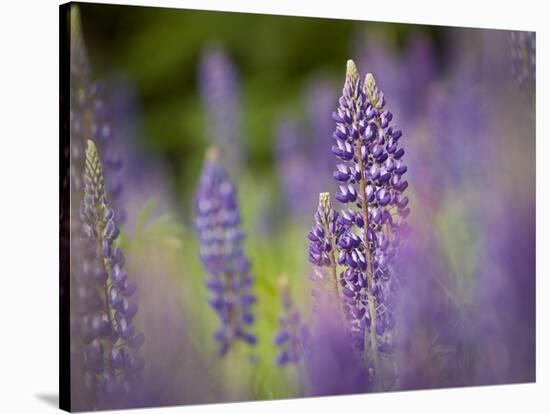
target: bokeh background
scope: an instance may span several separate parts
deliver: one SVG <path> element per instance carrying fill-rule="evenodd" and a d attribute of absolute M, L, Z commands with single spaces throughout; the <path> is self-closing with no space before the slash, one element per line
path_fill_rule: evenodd
<path fill-rule="evenodd" d="M 273 360 L 277 350 L 273 342 L 280 310 L 277 281 L 282 274 L 289 278 L 292 294 L 305 318 L 312 314 L 306 232 L 313 222 L 319 192 L 337 189 L 331 173 L 337 160 L 330 153 L 334 124 L 330 115 L 336 109 L 344 80 L 346 59 L 354 59 L 362 74 L 372 71 L 402 132 L 408 172 L 412 233 L 400 256 L 399 271 L 404 282 L 400 295 L 400 334 L 404 341 L 398 352 L 400 389 L 410 389 L 535 381 L 535 107 L 534 34 L 490 30 L 138 7 L 79 4 L 83 37 L 95 75 L 104 81 L 114 138 L 114 149 L 124 161 L 122 202 L 126 215 L 120 243 L 127 253 L 129 274 L 138 282 L 140 309 L 136 320 L 147 339 L 144 349 L 149 390 L 143 405 L 158 405 L 306 396 L 299 367 L 278 367 Z M 192 224 L 194 213 L 193 199 L 206 148 L 218 144 L 237 189 L 247 238 L 245 246 L 255 280 L 258 343 L 252 353 L 245 347 L 219 359 L 211 335 L 218 322 L 206 299 L 205 274 L 198 257 L 198 243 Z"/>

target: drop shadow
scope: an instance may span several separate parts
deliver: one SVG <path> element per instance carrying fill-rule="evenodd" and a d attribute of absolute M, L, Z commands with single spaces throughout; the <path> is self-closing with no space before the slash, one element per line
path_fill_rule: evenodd
<path fill-rule="evenodd" d="M 59 395 L 54 393 L 50 394 L 46 393 L 44 394 L 36 394 L 35 397 L 40 400 L 47 404 L 56 408 L 60 407 L 59 406 Z"/>

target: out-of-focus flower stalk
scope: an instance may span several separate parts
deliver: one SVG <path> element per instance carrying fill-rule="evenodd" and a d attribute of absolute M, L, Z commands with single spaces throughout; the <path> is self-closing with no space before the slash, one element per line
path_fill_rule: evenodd
<path fill-rule="evenodd" d="M 219 45 L 211 45 L 206 48 L 202 55 L 199 67 L 199 84 L 201 97 L 206 114 L 206 127 L 211 144 L 217 146 L 223 152 L 228 168 L 238 170 L 243 159 L 244 149 L 244 140 L 242 126 L 242 107 L 240 93 L 240 83 L 237 69 L 225 50 Z"/>
<path fill-rule="evenodd" d="M 123 223 L 125 215 L 120 200 L 123 188 L 120 173 L 123 166 L 123 160 L 110 145 L 115 136 L 110 118 L 111 112 L 103 95 L 103 82 L 94 78 L 84 42 L 78 9 L 74 6 L 71 10 L 70 80 L 70 146 L 71 158 L 70 163 L 71 193 L 79 198 L 83 189 L 82 176 L 84 169 L 85 155 L 87 140 L 90 139 L 94 141 L 102 153 L 104 167 L 108 174 L 105 178 L 106 187 L 109 194 L 111 206 L 117 214 L 117 219 L 119 224 Z"/>
<path fill-rule="evenodd" d="M 521 89 L 527 89 L 534 85 L 536 78 L 536 37 L 535 32 L 512 31 L 509 36 L 510 52 L 512 63 L 512 74 Z"/>
<path fill-rule="evenodd" d="M 237 339 L 251 345 L 256 344 L 256 336 L 248 331 L 254 320 L 254 315 L 250 309 L 257 300 L 251 291 L 253 280 L 250 274 L 250 263 L 244 254 L 243 243 L 245 234 L 241 227 L 241 218 L 237 198 L 236 190 L 221 162 L 216 148 L 210 148 L 207 152 L 195 199 L 196 214 L 195 225 L 200 243 L 200 258 L 210 277 L 205 284 L 212 294 L 209 303 L 221 319 L 222 325 L 213 335 L 220 346 L 220 355 L 225 355 Z"/>
<path fill-rule="evenodd" d="M 307 327 L 303 322 L 300 313 L 296 307 L 291 295 L 288 280 L 284 275 L 279 280 L 279 293 L 281 302 L 282 310 L 279 322 L 279 329 L 274 337 L 274 343 L 280 349 L 275 359 L 277 365 L 282 366 L 288 364 L 298 364 L 302 358 L 305 344 L 308 338 L 308 331 Z"/>
<path fill-rule="evenodd" d="M 275 144 L 276 160 L 283 193 L 288 208 L 295 217 L 303 218 L 308 212 L 311 207 L 310 204 L 309 189 L 317 184 L 317 174 L 313 173 L 312 162 L 306 150 L 307 141 L 301 132 L 298 123 L 294 118 L 285 115 L 280 118 L 276 124 L 275 137 L 276 135 Z"/>
<path fill-rule="evenodd" d="M 333 123 L 330 116 L 333 110 L 334 103 L 337 101 L 337 90 L 332 83 L 323 78 L 315 78 L 309 84 L 306 93 L 307 112 L 312 145 L 314 145 L 312 164 L 312 168 L 324 171 L 332 168 L 333 162 L 333 158 L 330 150 L 329 143 L 332 139 Z M 324 176 L 316 175 L 321 189 L 329 182 L 330 178 L 326 179 Z"/>
<path fill-rule="evenodd" d="M 119 233 L 114 210 L 109 206 L 104 181 L 102 165 L 95 144 L 89 139 L 85 157 L 84 186 L 84 195 L 80 211 L 82 226 L 81 260 L 79 278 L 75 281 L 77 311 L 80 316 L 80 330 L 84 344 L 83 352 L 86 388 L 92 392 L 94 406 L 105 408 L 115 406 L 119 401 L 129 403 L 129 395 L 140 384 L 144 361 L 137 351 L 145 341 L 144 333 L 137 333 L 133 321 L 138 309 L 134 294 L 136 290 L 136 283 L 128 280 L 128 275 L 124 267 L 124 258 L 119 248 L 114 243 Z"/>

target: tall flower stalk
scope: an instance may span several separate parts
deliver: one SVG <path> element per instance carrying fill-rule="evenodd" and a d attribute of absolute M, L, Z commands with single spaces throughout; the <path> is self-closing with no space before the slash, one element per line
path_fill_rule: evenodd
<path fill-rule="evenodd" d="M 220 355 L 224 356 L 238 339 L 252 346 L 256 341 L 255 335 L 250 332 L 250 326 L 255 322 L 251 307 L 257 301 L 251 290 L 253 281 L 250 271 L 250 263 L 244 253 L 243 244 L 245 234 L 241 227 L 241 221 L 236 190 L 221 162 L 216 148 L 210 148 L 207 152 L 196 195 L 195 202 L 196 211 L 195 226 L 200 243 L 200 258 L 209 276 L 205 284 L 211 293 L 210 304 L 221 320 L 222 326 L 214 332 L 214 338 L 220 344 L 219 351 Z"/>
<path fill-rule="evenodd" d="M 409 184 L 402 178 L 407 169 L 402 160 L 404 151 L 399 144 L 402 133 L 391 126 L 393 114 L 385 108 L 384 95 L 378 88 L 372 74 L 367 74 L 363 82 L 354 63 L 351 59 L 347 64 L 346 78 L 339 106 L 333 114 L 336 126 L 332 151 L 340 161 L 333 174 L 334 179 L 341 184 L 334 197 L 344 205 L 337 216 L 334 230 L 324 225 L 316 225 L 308 235 L 310 239 L 310 261 L 319 266 L 330 266 L 340 286 L 343 309 L 353 343 L 357 349 L 363 352 L 364 359 L 374 375 L 375 389 L 380 388 L 376 380 L 382 375 L 379 352 L 391 353 L 395 320 L 393 313 L 395 302 L 394 294 L 398 285 L 397 277 L 392 271 L 392 263 L 400 243 L 400 237 L 408 230 L 404 219 L 409 214 L 408 199 L 403 193 Z M 326 241 L 326 234 L 332 234 L 334 245 Z M 316 214 L 316 222 L 323 224 Z"/>
<path fill-rule="evenodd" d="M 236 67 L 224 49 L 218 45 L 212 45 L 205 48 L 200 61 L 198 77 L 201 98 L 206 114 L 206 128 L 211 144 L 220 148 L 223 152 L 231 170 L 238 169 L 242 160 L 243 146 L 242 111 L 239 74 Z"/>
<path fill-rule="evenodd" d="M 279 280 L 279 292 L 282 311 L 279 320 L 279 329 L 276 333 L 273 340 L 279 351 L 275 358 L 275 362 L 280 366 L 299 363 L 303 356 L 304 347 L 308 337 L 308 330 L 292 298 L 287 277 L 282 276 Z"/>
<path fill-rule="evenodd" d="M 83 189 L 82 174 L 84 170 L 86 148 L 88 139 L 92 139 L 102 152 L 104 167 L 108 173 L 105 182 L 109 195 L 111 206 L 116 211 L 118 223 L 121 224 L 124 220 L 124 211 L 120 201 L 123 188 L 120 176 L 123 165 L 122 158 L 116 152 L 111 145 L 115 136 L 111 120 L 111 112 L 105 99 L 102 81 L 94 78 L 92 68 L 88 56 L 82 32 L 78 9 L 74 6 L 71 10 L 70 81 L 70 166 L 71 192 L 79 199 Z"/>
<path fill-rule="evenodd" d="M 310 82 L 306 91 L 306 104 L 311 141 L 314 145 L 315 149 L 313 153 L 312 162 L 315 163 L 313 169 L 318 168 L 325 170 L 331 169 L 333 159 L 328 144 L 331 140 L 333 129 L 333 123 L 330 115 L 333 110 L 333 106 L 337 99 L 337 88 L 330 82 L 326 79 L 320 77 L 314 79 Z M 330 178 L 325 176 L 316 178 L 320 183 L 320 188 L 327 184 Z"/>
<path fill-rule="evenodd" d="M 144 361 L 138 351 L 145 341 L 144 334 L 137 331 L 133 321 L 138 309 L 135 297 L 136 283 L 128 280 L 128 275 L 124 267 L 124 258 L 119 247 L 114 245 L 119 232 L 114 211 L 109 205 L 104 181 L 102 165 L 95 144 L 89 139 L 86 151 L 84 176 L 83 174 L 84 195 L 80 211 L 82 226 L 80 276 L 75 282 L 80 327 L 83 343 L 83 355 L 85 371 L 85 386 L 93 395 L 93 404 L 103 408 L 113 406 L 118 401 L 124 401 L 140 382 Z"/>
<path fill-rule="evenodd" d="M 309 214 L 307 211 L 311 208 L 310 204 L 309 189 L 317 184 L 317 174 L 313 173 L 311 168 L 312 162 L 305 149 L 306 139 L 299 126 L 297 120 L 289 116 L 285 115 L 280 118 L 276 126 L 275 152 L 278 171 L 281 182 L 283 194 L 288 208 L 293 216 L 303 218 Z"/>

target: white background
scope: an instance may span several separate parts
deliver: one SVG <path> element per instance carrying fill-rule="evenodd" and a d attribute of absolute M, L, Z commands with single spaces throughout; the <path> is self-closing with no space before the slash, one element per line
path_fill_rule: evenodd
<path fill-rule="evenodd" d="M 58 54 L 58 1 L 22 1 L 0 1 L 0 278 L 0 413 L 36 413 L 56 411 L 58 375 Z M 153 413 L 255 413 L 260 410 L 266 414 L 284 411 L 347 412 L 400 412 L 445 413 L 486 412 L 511 413 L 548 411 L 550 396 L 548 335 L 550 319 L 546 297 L 550 294 L 547 281 L 550 251 L 548 218 L 544 213 L 550 211 L 548 189 L 549 167 L 542 164 L 549 155 L 548 126 L 543 131 L 543 114 L 548 114 L 548 14 L 542 1 L 419 1 L 394 0 L 385 2 L 338 0 L 332 2 L 279 0 L 268 2 L 238 0 L 212 1 L 149 1 L 121 2 L 122 3 L 342 18 L 449 25 L 533 30 L 537 31 L 537 365 L 537 384 L 340 397 L 158 409 L 131 411 Z"/>

